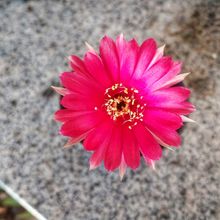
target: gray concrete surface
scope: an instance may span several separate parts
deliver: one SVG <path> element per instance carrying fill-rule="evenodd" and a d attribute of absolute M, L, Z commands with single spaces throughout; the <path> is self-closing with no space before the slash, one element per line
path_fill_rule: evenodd
<path fill-rule="evenodd" d="M 220 107 L 220 1 L 187 0 L 183 1 L 171 0 L 147 0 L 143 1 L 135 0 L 118 0 L 108 1 L 102 0 L 30 1 L 9 1 L 1 0 L 0 5 L 0 179 L 5 182 L 50 220 L 107 219 L 142 219 L 146 220 L 167 219 L 175 220 L 220 219 L 220 119 L 219 115 Z M 114 37 L 122 32 L 129 38 L 135 36 L 140 42 L 147 37 L 151 36 L 156 38 L 160 45 L 167 43 L 166 53 L 184 61 L 184 72 L 193 72 L 185 82 L 193 91 L 191 100 L 197 107 L 198 111 L 191 116 L 199 125 L 189 124 L 183 133 L 184 138 L 182 147 L 174 152 L 165 151 L 164 156 L 157 164 L 157 173 L 142 164 L 136 172 L 128 171 L 124 181 L 120 182 L 117 172 L 108 174 L 102 168 L 89 172 L 88 167 L 88 160 L 90 153 L 84 151 L 81 145 L 65 151 L 62 147 L 66 140 L 58 135 L 58 124 L 52 120 L 52 114 L 59 106 L 58 96 L 50 90 L 50 85 L 58 83 L 58 74 L 67 69 L 67 56 L 71 54 L 82 55 L 85 50 L 84 40 L 97 47 L 100 38 L 105 34 Z"/>

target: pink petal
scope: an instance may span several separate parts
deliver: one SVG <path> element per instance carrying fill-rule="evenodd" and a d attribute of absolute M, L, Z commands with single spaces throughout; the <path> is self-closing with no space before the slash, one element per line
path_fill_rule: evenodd
<path fill-rule="evenodd" d="M 156 53 L 152 60 L 147 69 L 151 68 L 151 66 L 153 66 L 159 59 L 163 57 L 165 45 L 162 46 L 156 50 Z"/>
<path fill-rule="evenodd" d="M 140 152 L 138 146 L 138 144 L 134 135 L 132 131 L 126 127 L 123 127 L 122 139 L 124 158 L 126 163 L 130 168 L 135 169 L 139 166 L 140 160 Z"/>
<path fill-rule="evenodd" d="M 90 52 L 86 53 L 84 60 L 85 62 L 85 64 L 87 68 L 91 75 L 98 80 L 100 84 L 98 85 L 103 86 L 106 88 L 112 85 L 112 83 L 111 79 L 106 71 L 101 59 L 96 55 Z"/>
<path fill-rule="evenodd" d="M 147 105 L 151 107 L 154 106 L 156 107 L 165 106 L 169 107 L 169 104 L 172 103 L 180 103 L 188 99 L 190 95 L 190 90 L 184 87 L 176 86 L 178 87 L 174 87 L 158 90 L 152 93 L 143 98 L 145 98 Z"/>
<path fill-rule="evenodd" d="M 60 103 L 63 107 L 68 108 L 72 110 L 79 111 L 90 111 L 95 109 L 101 105 L 102 101 L 102 99 L 94 96 L 95 97 L 90 98 L 88 94 L 87 98 L 86 96 L 70 94 L 63 97 Z"/>
<path fill-rule="evenodd" d="M 170 70 L 172 63 L 172 59 L 169 57 L 163 57 L 149 69 L 144 73 L 144 77 L 146 78 L 146 86 L 149 87 L 157 81 L 166 74 Z"/>
<path fill-rule="evenodd" d="M 87 42 L 85 42 L 86 47 L 88 48 L 88 52 L 93 53 L 94 55 L 98 55 L 97 54 L 94 48 Z"/>
<path fill-rule="evenodd" d="M 152 85 L 152 89 L 156 88 L 164 84 L 168 81 L 175 77 L 175 76 L 181 72 L 182 63 L 180 62 L 173 62 L 172 66 L 167 74 L 166 74 L 158 80 Z"/>
<path fill-rule="evenodd" d="M 85 133 L 79 136 L 75 137 L 73 137 L 69 138 L 69 139 L 65 145 L 64 144 L 64 148 L 68 148 L 78 143 L 84 139 L 86 137 L 87 133 Z"/>
<path fill-rule="evenodd" d="M 158 143 L 160 145 L 167 148 L 171 149 L 173 149 L 169 147 L 172 147 L 164 142 L 150 130 L 148 128 L 148 130 L 152 135 Z"/>
<path fill-rule="evenodd" d="M 107 143 L 107 141 L 103 142 L 100 146 L 100 148 L 99 148 L 94 152 L 90 158 L 89 163 L 90 163 L 90 167 L 89 169 L 91 170 L 95 169 L 99 166 L 100 166 L 103 159 L 104 159 L 104 155 L 106 150 L 106 146 L 105 146 Z"/>
<path fill-rule="evenodd" d="M 119 171 L 120 179 L 122 180 L 126 172 L 127 165 L 126 165 L 123 154 L 122 156 L 121 163 L 120 162 Z"/>
<path fill-rule="evenodd" d="M 58 110 L 54 115 L 54 119 L 58 121 L 64 122 L 75 119 L 76 118 L 83 115 L 93 113 L 94 109 L 93 111 L 75 111 L 68 109 L 60 109 L 62 110 Z"/>
<path fill-rule="evenodd" d="M 136 79 L 141 77 L 149 65 L 153 58 L 156 52 L 156 42 L 151 38 L 146 40 L 145 40 L 140 47 L 138 55 L 137 64 L 135 68 L 134 75 L 133 73 L 133 78 L 137 78 Z"/>
<path fill-rule="evenodd" d="M 85 66 L 83 61 L 78 57 L 74 55 L 70 55 L 72 56 L 69 56 L 70 63 L 69 64 L 73 71 L 74 70 L 76 72 L 83 74 L 86 76 L 89 76 L 88 72 Z"/>
<path fill-rule="evenodd" d="M 196 121 L 194 121 L 194 120 L 182 115 L 181 114 L 181 118 L 183 122 L 187 122 L 196 123 Z"/>
<path fill-rule="evenodd" d="M 169 129 L 165 127 L 161 126 L 156 127 L 152 126 L 146 125 L 149 130 L 158 137 L 161 141 L 169 146 L 173 146 L 176 147 L 180 146 L 181 142 L 181 138 L 179 134 L 174 130 Z"/>
<path fill-rule="evenodd" d="M 122 55 L 120 58 L 120 79 L 122 83 L 126 84 L 129 79 L 130 79 L 133 74 L 135 66 L 137 62 L 138 46 L 137 42 L 133 39 L 134 40 L 129 41 L 124 48 L 124 50 Z"/>
<path fill-rule="evenodd" d="M 140 147 L 142 154 L 146 157 L 153 160 L 159 160 L 162 155 L 162 150 L 158 143 L 156 141 L 146 128 L 141 124 L 137 124 L 139 125 L 134 126 L 132 130 L 133 130 Z"/>
<path fill-rule="evenodd" d="M 76 137 L 81 135 L 92 129 L 98 124 L 100 123 L 103 117 L 100 113 L 94 112 L 93 113 L 81 115 L 77 117 L 72 120 L 64 122 L 60 130 L 60 133 L 65 136 Z"/>
<path fill-rule="evenodd" d="M 51 88 L 59 94 L 63 96 L 68 95 L 66 94 L 70 94 L 70 91 L 68 89 L 60 87 L 51 86 Z"/>
<path fill-rule="evenodd" d="M 115 43 L 112 39 L 107 36 L 106 36 L 101 40 L 100 45 L 100 54 L 102 59 L 105 66 L 112 78 L 115 82 L 118 82 L 119 78 L 119 60 Z"/>
<path fill-rule="evenodd" d="M 124 55 L 124 51 L 126 47 L 127 42 L 126 41 L 124 38 L 123 34 L 121 34 L 117 37 L 116 42 L 116 46 L 119 58 L 120 61 L 122 57 Z"/>
<path fill-rule="evenodd" d="M 159 109 L 149 109 L 147 108 L 144 113 L 144 120 L 147 125 L 155 124 L 155 126 L 159 125 L 170 128 L 171 129 L 177 130 L 178 129 L 183 125 L 182 120 L 180 116 L 174 113 L 173 113 Z"/>
<path fill-rule="evenodd" d="M 174 113 L 182 115 L 187 115 L 195 111 L 196 110 L 194 105 L 193 105 L 189 102 L 183 102 L 179 103 L 169 103 L 169 105 L 168 105 L 165 103 L 158 104 L 156 107 L 156 105 L 153 107 L 149 107 L 150 109 L 154 108 L 153 109 L 157 108 L 155 109 L 160 109 Z"/>
<path fill-rule="evenodd" d="M 74 92 L 83 93 L 87 95 L 93 93 L 95 92 L 93 91 L 104 91 L 97 82 L 82 75 L 80 75 L 74 72 L 65 72 L 60 75 L 60 79 L 63 86 L 70 90 Z"/>
<path fill-rule="evenodd" d="M 101 139 L 97 139 L 98 142 L 95 143 L 99 145 L 97 149 L 92 155 L 90 159 L 90 170 L 93 169 L 94 169 L 100 165 L 105 156 L 106 151 L 111 139 L 112 131 L 112 129 L 111 129 L 106 133 L 103 132 L 103 138 Z"/>
<path fill-rule="evenodd" d="M 182 121 L 180 117 L 174 114 L 168 112 L 162 111 L 157 111 L 151 110 L 153 111 L 146 111 L 146 114 L 144 114 L 144 122 L 147 128 L 160 139 L 166 144 L 170 146 L 179 146 L 181 142 L 181 141 L 180 137 L 176 131 L 176 130 L 182 126 Z M 175 121 L 176 118 L 176 123 Z"/>
<path fill-rule="evenodd" d="M 63 85 L 71 91 L 71 94 L 66 95 L 62 100 L 61 103 L 64 107 L 69 108 L 76 110 L 84 110 L 88 108 L 93 109 L 99 105 L 103 105 L 102 104 L 104 97 L 104 89 L 101 89 L 101 88 L 98 83 L 95 83 L 94 81 L 86 79 L 84 76 L 81 76 L 77 74 L 64 72 L 66 73 L 61 74 L 60 78 Z"/>
<path fill-rule="evenodd" d="M 148 165 L 154 169 L 155 171 L 155 161 L 146 157 L 144 157 L 144 159 L 147 165 Z"/>
<path fill-rule="evenodd" d="M 121 131 L 121 126 L 114 126 L 110 142 L 107 148 L 107 150 L 105 156 L 104 163 L 105 167 L 107 170 L 112 171 L 119 167 L 120 163 L 121 163 L 122 151 Z"/>
<path fill-rule="evenodd" d="M 167 88 L 177 84 L 180 82 L 182 82 L 185 78 L 185 77 L 189 75 L 189 73 L 183 73 L 185 74 L 181 74 L 177 75 L 173 78 L 163 84 L 158 84 L 154 86 L 153 85 L 154 89 L 153 88 L 154 92 L 156 90 L 164 88 Z"/>
<path fill-rule="evenodd" d="M 62 72 L 64 73 L 60 74 L 60 80 L 62 85 L 68 89 L 71 90 L 75 88 L 74 85 L 75 81 L 74 74 L 76 73 L 72 72 Z"/>
<path fill-rule="evenodd" d="M 83 147 L 84 146 L 86 150 L 91 151 L 98 149 L 101 144 L 105 138 L 106 134 L 110 132 L 112 130 L 113 126 L 112 120 L 111 122 L 109 119 L 110 118 L 106 118 L 102 120 L 102 124 L 101 122 L 98 126 L 97 125 L 94 129 L 86 138 L 83 143 Z"/>

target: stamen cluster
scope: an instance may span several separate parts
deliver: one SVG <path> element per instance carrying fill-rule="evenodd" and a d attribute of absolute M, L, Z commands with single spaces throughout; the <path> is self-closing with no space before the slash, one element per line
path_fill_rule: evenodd
<path fill-rule="evenodd" d="M 114 121 L 117 120 L 121 121 L 123 123 L 129 123 L 129 128 L 130 128 L 135 125 L 136 125 L 138 120 L 142 121 L 144 108 L 145 108 L 146 104 L 142 104 L 141 101 L 144 98 L 138 94 L 139 92 L 137 89 L 133 88 L 128 88 L 124 86 L 120 83 L 121 84 L 116 84 L 109 88 L 105 90 L 105 103 L 104 105 L 106 109 L 107 113 Z"/>

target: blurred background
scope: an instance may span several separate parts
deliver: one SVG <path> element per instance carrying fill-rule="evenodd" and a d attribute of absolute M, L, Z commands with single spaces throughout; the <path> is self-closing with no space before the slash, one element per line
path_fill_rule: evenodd
<path fill-rule="evenodd" d="M 49 0 L 13 0 L 9 1 L 1 0 L 0 5 L 0 179 L 48 219 L 54 220 L 97 219 L 134 219 L 155 220 L 160 219 L 187 220 L 220 219 L 220 99 L 220 0 L 102 0 L 65 0 L 61 1 Z M 58 75 L 68 69 L 67 56 L 74 54 L 82 56 L 86 49 L 84 45 L 85 40 L 97 49 L 100 38 L 106 34 L 114 38 L 122 32 L 127 39 L 135 37 L 139 43 L 150 36 L 156 38 L 159 46 L 166 44 L 165 53 L 184 62 L 183 72 L 192 72 L 185 82 L 192 90 L 192 96 L 191 101 L 197 106 L 197 111 L 190 117 L 199 123 L 187 124 L 184 130 L 182 147 L 173 152 L 164 150 L 164 156 L 156 165 L 156 172 L 146 166 L 143 162 L 136 172 L 128 170 L 122 183 L 117 173 L 108 173 L 102 168 L 92 171 L 88 171 L 88 161 L 90 153 L 83 150 L 81 144 L 65 151 L 62 147 L 66 140 L 57 134 L 59 125 L 53 121 L 53 112 L 59 108 L 59 97 L 51 90 L 50 85 L 59 85 Z"/>
<path fill-rule="evenodd" d="M 12 198 L 0 187 L 0 220 L 34 220 L 33 216 L 19 204 L 19 202 Z"/>

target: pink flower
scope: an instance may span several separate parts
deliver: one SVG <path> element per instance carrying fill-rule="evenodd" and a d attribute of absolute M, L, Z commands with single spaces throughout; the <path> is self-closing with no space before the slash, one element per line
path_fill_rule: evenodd
<path fill-rule="evenodd" d="M 173 61 L 171 57 L 163 56 L 164 47 L 157 48 L 156 42 L 152 39 L 147 39 L 139 46 L 135 39 L 128 41 L 121 35 L 114 41 L 106 35 L 101 41 L 99 54 L 92 47 L 88 45 L 89 49 L 82 60 L 74 55 L 70 56 L 70 63 L 71 71 L 62 73 L 59 77 L 64 88 L 53 87 L 57 92 L 63 96 L 61 104 L 65 109 L 58 110 L 55 114 L 55 119 L 62 122 L 62 126 L 60 130 L 61 134 L 69 137 L 66 147 L 72 145 L 80 141 L 84 140 L 83 144 L 86 151 L 93 151 L 90 161 L 90 169 L 97 168 L 104 160 L 104 166 L 108 171 L 112 171 L 119 167 L 120 176 L 123 176 L 127 166 L 134 170 L 140 165 L 140 154 L 148 164 L 153 165 L 155 160 L 159 160 L 162 155 L 162 150 L 161 146 L 170 147 L 168 146 L 177 147 L 181 144 L 181 139 L 177 131 L 183 125 L 183 121 L 190 121 L 186 116 L 195 110 L 194 106 L 186 100 L 190 97 L 190 89 L 175 84 L 183 81 L 187 74 L 179 74 L 181 70 L 181 63 Z"/>

